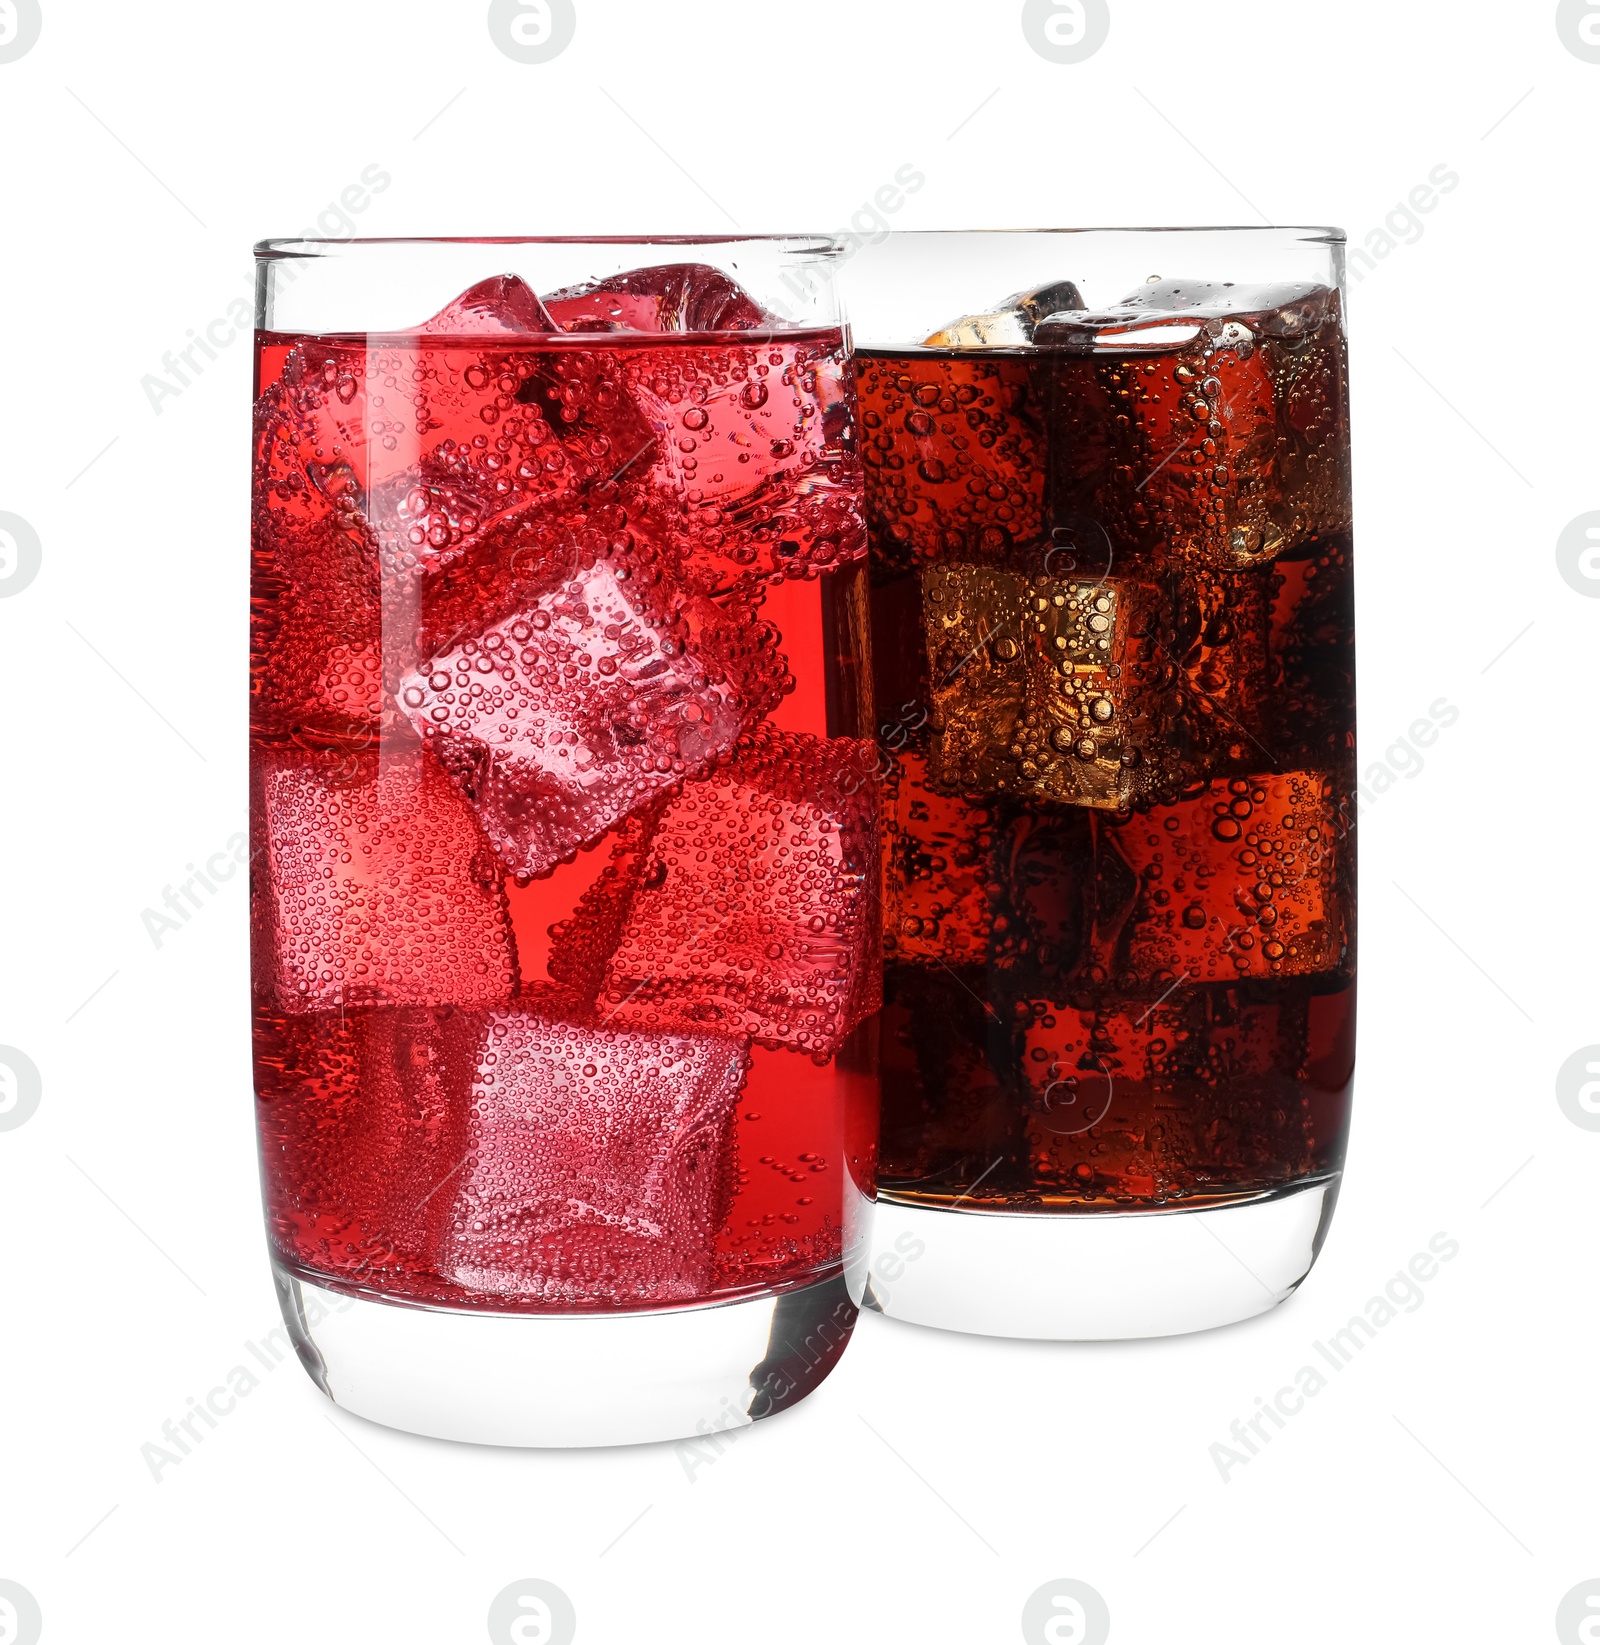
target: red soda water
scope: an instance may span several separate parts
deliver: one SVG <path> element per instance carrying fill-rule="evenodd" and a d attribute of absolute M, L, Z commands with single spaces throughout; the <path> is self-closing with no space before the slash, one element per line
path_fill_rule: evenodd
<path fill-rule="evenodd" d="M 717 271 L 680 264 L 541 298 L 513 277 L 484 282 L 408 335 L 260 335 L 255 413 L 251 696 L 252 929 L 257 1093 L 270 1235 L 280 1264 L 321 1284 L 439 1305 L 559 1311 L 670 1306 L 810 1284 L 840 1271 L 872 1166 L 880 964 L 877 817 L 860 484 L 840 331 L 781 328 Z"/>

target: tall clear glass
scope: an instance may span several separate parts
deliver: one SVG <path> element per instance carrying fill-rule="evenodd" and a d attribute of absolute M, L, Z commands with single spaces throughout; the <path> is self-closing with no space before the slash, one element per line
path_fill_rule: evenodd
<path fill-rule="evenodd" d="M 872 618 L 883 792 L 886 983 L 882 1035 L 883 1116 L 869 1304 L 903 1319 L 975 1332 L 1066 1339 L 1140 1336 L 1205 1329 L 1272 1308 L 1305 1277 L 1327 1232 L 1343 1161 L 1354 1057 L 1354 626 L 1342 234 L 1330 229 L 1257 229 L 894 234 L 861 248 L 843 271 L 854 331 L 871 546 Z"/>
<path fill-rule="evenodd" d="M 830 240 L 766 237 L 731 240 L 269 241 L 259 246 L 251 676 L 252 929 L 256 1083 L 269 1240 L 286 1323 L 307 1369 L 332 1400 L 374 1420 L 425 1434 L 490 1443 L 569 1445 L 655 1440 L 749 1423 L 797 1401 L 827 1374 L 855 1324 L 876 1103 L 879 859 L 861 483 Z"/>

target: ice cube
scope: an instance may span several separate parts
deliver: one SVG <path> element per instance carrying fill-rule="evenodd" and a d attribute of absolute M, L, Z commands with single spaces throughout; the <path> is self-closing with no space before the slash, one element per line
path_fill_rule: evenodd
<path fill-rule="evenodd" d="M 454 349 L 424 345 L 414 352 L 398 351 L 392 368 L 415 379 L 409 391 L 418 428 L 426 431 L 415 462 L 397 470 L 371 491 L 366 509 L 385 551 L 385 571 L 392 578 L 434 574 L 477 549 L 489 535 L 607 483 L 647 458 L 655 443 L 612 353 L 600 350 Z"/>
<path fill-rule="evenodd" d="M 1123 299 L 1121 308 L 1192 314 L 1206 319 L 1239 316 L 1256 332 L 1274 336 L 1308 335 L 1321 328 L 1335 295 L 1329 288 L 1310 283 L 1245 284 L 1188 279 L 1164 280 L 1153 278 Z M 1064 304 L 1063 308 L 1083 306 Z"/>
<path fill-rule="evenodd" d="M 433 1231 L 447 1219 L 455 1178 L 466 1155 L 466 1123 L 483 1013 L 441 1008 L 364 1009 L 285 1016 L 258 1006 L 256 1013 L 257 1089 L 264 1181 L 271 1236 L 287 1262 L 374 1287 L 436 1292 Z"/>
<path fill-rule="evenodd" d="M 521 335 L 555 333 L 558 329 L 533 289 L 516 275 L 502 275 L 486 279 L 464 292 L 419 328 L 421 334 L 431 337 L 446 335 L 466 335 L 479 336 L 503 332 Z"/>
<path fill-rule="evenodd" d="M 701 332 L 766 330 L 778 324 L 725 273 L 708 265 L 688 263 L 643 268 L 548 294 L 543 304 L 560 328 L 569 332 Z"/>
<path fill-rule="evenodd" d="M 633 573 L 627 556 L 597 558 L 520 612 L 439 654 L 400 681 L 397 695 L 403 710 L 467 793 L 497 854 L 518 877 L 540 877 L 733 745 L 747 706 L 739 681 L 718 675 L 714 661 L 687 648 L 687 626 L 673 609 L 666 591 Z M 700 611 L 701 637 L 720 620 Z M 737 654 L 730 639 L 723 644 L 720 661 Z"/>
<path fill-rule="evenodd" d="M 254 491 L 257 513 L 282 517 L 291 528 L 322 524 L 332 515 L 359 516 L 364 512 L 369 471 L 373 461 L 367 388 L 367 359 L 364 345 L 311 339 L 292 349 L 277 379 L 264 392 L 254 407 Z"/>
<path fill-rule="evenodd" d="M 992 561 L 1043 536 L 1047 463 L 1044 406 L 1028 358 L 974 353 L 859 359 L 857 365 L 867 515 L 875 558 L 886 570 L 902 571 L 951 554 Z"/>
<path fill-rule="evenodd" d="M 412 745 L 412 767 L 380 774 L 375 754 L 348 759 L 286 751 L 261 755 L 253 786 L 254 834 L 258 859 L 251 883 L 256 989 L 281 1011 L 300 1013 L 361 1005 L 495 1004 L 510 997 L 517 972 L 503 891 L 492 855 L 461 792 L 424 752 Z"/>
<path fill-rule="evenodd" d="M 831 1054 L 855 1025 L 878 1008 L 880 988 L 876 748 L 851 738 L 824 739 L 761 728 L 742 742 L 732 762 L 685 786 L 668 804 L 652 840 L 620 941 L 606 971 L 596 1008 L 602 1020 L 614 1025 L 651 1029 L 704 1028 L 823 1056 Z"/>
<path fill-rule="evenodd" d="M 657 535 L 645 509 L 621 506 L 615 486 L 597 485 L 590 490 L 526 510 L 484 532 L 470 553 L 426 576 L 417 584 L 423 654 L 449 648 L 495 621 L 512 618 L 583 568 L 608 553 L 637 567 L 637 574 L 660 579 L 670 571 L 658 562 Z"/>
<path fill-rule="evenodd" d="M 1023 718 L 1030 676 L 1041 664 L 1029 654 L 1025 580 L 1019 576 L 979 566 L 942 564 L 927 567 L 921 577 L 932 711 L 929 777 L 944 792 L 980 794 L 1004 792 L 1022 781 L 1007 751 Z"/>
<path fill-rule="evenodd" d="M 792 338 L 780 333 L 760 344 L 641 350 L 630 380 L 634 398 L 654 434 L 653 461 L 637 470 L 655 490 L 692 570 L 721 582 L 813 576 L 865 556 L 866 534 L 859 507 L 860 477 L 842 336 Z"/>
<path fill-rule="evenodd" d="M 1313 771 L 1214 780 L 1199 795 L 1143 812 L 1104 829 L 1104 844 L 1121 856 L 1140 884 L 1136 903 L 1115 932 L 1102 923 L 1096 962 L 1126 994 L 1174 985 L 1339 974 L 1349 966 L 1348 885 L 1332 782 Z"/>
<path fill-rule="evenodd" d="M 569 1306 L 637 1306 L 691 1300 L 711 1290 L 715 1241 L 732 1193 L 734 1107 L 749 1061 L 748 1043 L 704 1034 L 612 1032 L 509 1010 L 491 1014 L 480 1048 L 469 1123 L 470 1157 L 460 1176 L 439 1266 L 446 1276 L 470 1290 Z"/>
<path fill-rule="evenodd" d="M 688 653 L 698 659 L 711 676 L 736 682 L 742 709 L 741 724 L 747 728 L 776 708 L 797 686 L 776 625 L 759 615 L 764 589 L 738 585 L 716 597 L 704 594 L 688 594 L 674 602 L 674 610 L 683 625 Z"/>
<path fill-rule="evenodd" d="M 1028 1126 L 1033 1179 L 1073 1198 L 1128 1204 L 1192 1200 L 1219 1179 L 1236 1191 L 1242 1181 L 1264 1188 L 1314 1167 L 1307 1089 L 1297 1079 L 1306 1044 L 1306 1005 L 1303 997 L 1255 1003 L 1234 988 L 1183 990 L 1153 1004 L 1114 999 L 1036 1016 L 1026 1031 L 1025 1065 L 1033 1096 Z"/>
<path fill-rule="evenodd" d="M 1223 570 L 1241 570 L 1270 561 L 1316 535 L 1347 528 L 1349 503 L 1344 344 L 1338 295 L 1321 287 L 1221 287 L 1188 281 L 1156 283 L 1108 312 L 1054 316 L 1035 329 L 1056 431 L 1050 503 L 1058 515 L 1095 517 L 1120 551 L 1176 556 Z"/>
<path fill-rule="evenodd" d="M 1036 326 L 1044 319 L 1065 311 L 1082 310 L 1086 306 L 1076 285 L 1072 281 L 1059 281 L 1044 286 L 1016 293 L 1002 302 L 994 311 L 966 316 L 935 332 L 925 340 L 925 346 L 954 348 L 1026 346 L 1032 342 Z"/>
<path fill-rule="evenodd" d="M 488 335 L 534 323 L 532 291 L 492 280 L 465 294 L 435 319 L 444 334 L 371 339 L 364 345 L 309 340 L 295 348 L 255 409 L 257 512 L 292 527 L 315 526 L 336 515 L 368 524 L 382 550 L 383 570 L 390 581 L 435 572 L 470 551 L 496 525 L 580 492 L 646 462 L 656 437 L 639 413 L 614 352 L 493 346 L 488 337 L 467 345 L 453 334 L 461 325 Z"/>
<path fill-rule="evenodd" d="M 933 712 L 929 770 L 932 784 L 946 793 L 1001 794 L 1120 810 L 1142 795 L 1175 783 L 1182 751 L 1166 735 L 1181 708 L 1167 602 L 1157 587 L 1124 579 L 1088 581 L 941 563 L 922 572 Z"/>
<path fill-rule="evenodd" d="M 1234 574 L 1192 565 L 1173 577 L 1175 618 L 1173 653 L 1182 670 L 1183 713 L 1173 734 L 1184 750 L 1186 774 L 1192 778 L 1224 771 L 1248 772 L 1276 759 L 1268 723 L 1281 717 L 1284 705 L 1274 687 L 1269 651 L 1274 574 L 1270 567 Z"/>
<path fill-rule="evenodd" d="M 1248 285 L 1187 279 L 1164 281 L 1154 278 L 1110 308 L 1090 313 L 1081 302 L 1061 304 L 1063 312 L 1038 316 L 1034 338 L 1040 345 L 1094 352 L 1124 352 L 1132 348 L 1166 349 L 1181 346 L 1203 336 L 1240 342 L 1246 334 L 1284 338 L 1313 335 L 1326 321 L 1337 300 L 1331 289 L 1311 284 Z"/>
<path fill-rule="evenodd" d="M 985 960 L 990 926 L 989 889 L 995 820 L 991 810 L 940 794 L 928 786 L 925 756 L 909 751 L 894 759 L 884 779 L 882 810 L 883 880 L 883 944 L 886 963 L 927 963 L 953 965 Z"/>

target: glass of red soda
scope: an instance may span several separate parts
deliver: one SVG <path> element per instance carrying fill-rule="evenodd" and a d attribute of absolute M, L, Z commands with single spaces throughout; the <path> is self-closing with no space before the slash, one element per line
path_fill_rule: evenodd
<path fill-rule="evenodd" d="M 253 433 L 250 777 L 255 1074 L 269 1243 L 285 1320 L 305 1365 L 329 1397 L 366 1417 L 412 1431 L 491 1444 L 598 1444 L 660 1439 L 746 1423 L 792 1405 L 828 1373 L 854 1326 L 877 1097 L 875 1019 L 881 988 L 877 766 L 867 649 L 866 533 L 847 359 L 826 237 L 749 239 L 270 241 L 258 246 L 258 358 Z"/>

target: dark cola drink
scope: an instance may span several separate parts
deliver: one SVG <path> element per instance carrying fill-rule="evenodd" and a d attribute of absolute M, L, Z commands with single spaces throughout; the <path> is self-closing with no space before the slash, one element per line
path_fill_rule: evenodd
<path fill-rule="evenodd" d="M 1070 282 L 1024 293 L 907 348 L 861 350 L 857 364 L 870 531 L 874 655 L 883 791 L 885 993 L 879 1203 L 1014 1212 L 1200 1208 L 1238 1204 L 1338 1172 L 1345 1138 L 1354 1046 L 1354 678 L 1346 355 L 1339 292 L 1319 283 L 1268 287 L 1154 279 L 1106 311 L 1090 312 Z"/>

